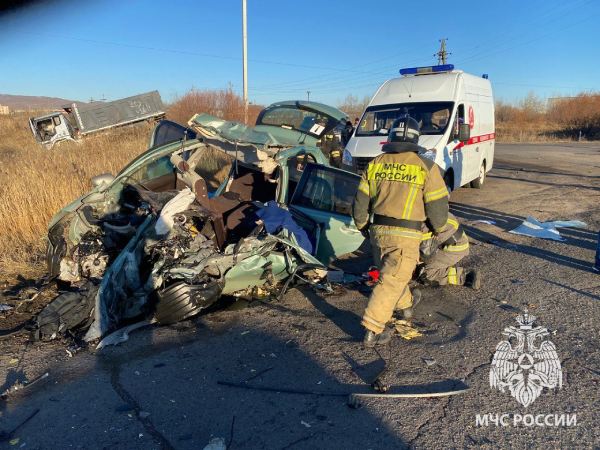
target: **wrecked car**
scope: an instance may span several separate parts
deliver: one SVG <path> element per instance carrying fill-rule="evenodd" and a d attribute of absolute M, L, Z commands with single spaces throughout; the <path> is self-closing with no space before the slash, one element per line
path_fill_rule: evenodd
<path fill-rule="evenodd" d="M 49 272 L 64 290 L 37 318 L 37 330 L 41 338 L 49 338 L 76 328 L 85 332 L 84 339 L 89 342 L 141 317 L 151 317 L 155 322 L 167 324 L 186 319 L 212 305 L 223 296 L 248 297 L 278 292 L 285 281 L 298 275 L 314 283 L 322 279 L 331 260 L 340 255 L 356 250 L 364 240 L 351 219 L 351 206 L 359 181 L 356 174 L 331 167 L 319 146 L 321 137 L 346 120 L 346 115 L 337 109 L 314 102 L 290 101 L 273 104 L 261 112 L 254 127 L 225 121 L 206 114 L 194 115 L 186 127 L 164 120 L 153 131 L 148 150 L 136 158 L 115 177 L 105 174 L 92 179 L 94 189 L 60 211 L 50 222 L 48 233 L 47 262 Z"/>

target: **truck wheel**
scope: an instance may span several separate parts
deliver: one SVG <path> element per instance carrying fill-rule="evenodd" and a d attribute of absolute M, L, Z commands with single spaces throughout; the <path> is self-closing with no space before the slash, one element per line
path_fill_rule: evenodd
<path fill-rule="evenodd" d="M 450 169 L 444 173 L 443 179 L 450 193 L 454 190 L 454 175 L 452 170 Z"/>
<path fill-rule="evenodd" d="M 486 171 L 485 160 L 481 165 L 478 178 L 477 178 L 470 183 L 472 188 L 480 189 L 483 185 L 485 181 L 486 173 Z"/>

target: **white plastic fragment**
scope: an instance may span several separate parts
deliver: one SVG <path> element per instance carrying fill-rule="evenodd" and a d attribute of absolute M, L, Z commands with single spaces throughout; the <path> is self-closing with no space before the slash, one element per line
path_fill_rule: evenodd
<path fill-rule="evenodd" d="M 523 223 L 516 228 L 510 231 L 510 233 L 545 239 L 549 239 L 557 241 L 564 241 L 565 239 L 561 237 L 557 228 L 560 227 L 564 228 L 569 227 L 584 228 L 587 226 L 584 222 L 575 220 L 567 221 L 558 221 L 540 222 L 535 218 L 529 215 Z"/>
<path fill-rule="evenodd" d="M 203 450 L 226 450 L 227 446 L 224 438 L 216 437 L 218 438 L 212 438 L 209 442 L 204 448 Z"/>
<path fill-rule="evenodd" d="M 168 202 L 163 207 L 155 225 L 155 233 L 160 236 L 168 234 L 174 225 L 173 216 L 186 210 L 195 199 L 195 195 L 188 187 L 182 190 Z"/>
<path fill-rule="evenodd" d="M 149 325 L 150 323 L 147 319 L 124 327 L 119 329 L 112 333 L 108 335 L 99 342 L 96 348 L 98 350 L 110 345 L 117 345 L 121 343 L 126 342 L 129 338 L 129 333 L 139 328 Z"/>

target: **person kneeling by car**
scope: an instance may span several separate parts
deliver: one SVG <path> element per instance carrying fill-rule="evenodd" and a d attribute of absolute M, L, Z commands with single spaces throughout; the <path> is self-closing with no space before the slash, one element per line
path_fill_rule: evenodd
<path fill-rule="evenodd" d="M 422 264 L 417 272 L 417 281 L 427 285 L 450 285 L 467 286 L 477 290 L 481 285 L 481 278 L 478 269 L 467 271 L 457 264 L 469 254 L 469 241 L 465 232 L 454 215 L 449 213 L 445 230 L 435 236 L 425 224 L 426 229 L 420 248 L 420 253 Z"/>

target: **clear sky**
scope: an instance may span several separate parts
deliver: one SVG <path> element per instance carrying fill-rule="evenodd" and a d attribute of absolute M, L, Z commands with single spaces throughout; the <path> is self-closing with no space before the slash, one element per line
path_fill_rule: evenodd
<path fill-rule="evenodd" d="M 514 101 L 533 91 L 541 97 L 572 95 L 584 90 L 600 90 L 600 0 L 508 0 L 492 2 L 477 0 L 448 1 L 354 0 L 248 0 L 249 101 L 264 104 L 285 99 L 306 98 L 306 91 L 311 90 L 311 99 L 335 105 L 347 95 L 370 96 L 384 80 L 397 76 L 399 68 L 436 63 L 433 53 L 438 49 L 440 38 L 448 38 L 449 61 L 458 68 L 474 74 L 488 73 L 498 99 Z M 109 100 L 157 89 L 167 102 L 191 88 L 225 88 L 229 82 L 238 93 L 242 91 L 241 46 L 241 0 L 177 0 L 161 1 L 139 0 L 46 0 L 20 9 L 0 14 L 0 93 L 54 96 L 79 100 L 98 99 L 103 95 Z"/>

